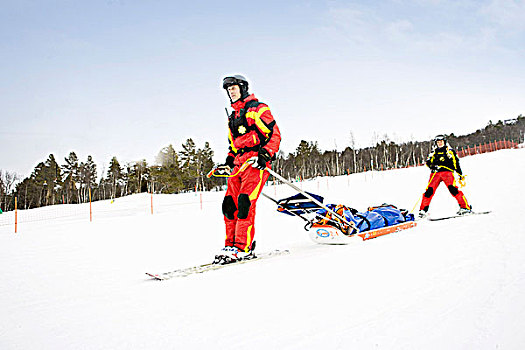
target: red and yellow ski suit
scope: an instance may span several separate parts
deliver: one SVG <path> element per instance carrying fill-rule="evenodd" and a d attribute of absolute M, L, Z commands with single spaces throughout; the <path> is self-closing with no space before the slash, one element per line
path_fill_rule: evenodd
<path fill-rule="evenodd" d="M 234 111 L 229 118 L 229 138 L 230 144 L 228 157 L 229 161 L 233 160 L 234 167 L 231 173 L 238 175 L 228 178 L 227 189 L 222 207 L 226 229 L 225 246 L 235 246 L 244 251 L 248 252 L 251 248 L 255 233 L 254 222 L 257 200 L 269 176 L 268 172 L 250 166 L 238 174 L 239 169 L 247 159 L 258 156 L 259 149 L 264 148 L 273 158 L 278 153 L 281 138 L 279 129 L 267 105 L 258 101 L 253 94 L 243 99 L 239 100 L 232 104 Z"/>
<path fill-rule="evenodd" d="M 432 171 L 428 185 L 421 202 L 420 210 L 428 211 L 429 206 L 437 188 L 441 182 L 444 182 L 452 196 L 455 198 L 461 208 L 471 209 L 465 196 L 461 190 L 457 187 L 453 172 L 454 170 L 460 175 L 463 173 L 459 164 L 459 159 L 455 151 L 447 146 L 439 148 L 436 148 L 427 158 L 426 164 Z"/>

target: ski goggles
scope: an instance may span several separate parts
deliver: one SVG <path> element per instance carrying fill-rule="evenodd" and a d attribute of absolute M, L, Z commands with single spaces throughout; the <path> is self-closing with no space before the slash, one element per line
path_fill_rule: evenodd
<path fill-rule="evenodd" d="M 240 85 L 239 80 L 234 77 L 225 77 L 223 80 L 223 89 L 226 89 L 231 86 L 236 85 Z"/>

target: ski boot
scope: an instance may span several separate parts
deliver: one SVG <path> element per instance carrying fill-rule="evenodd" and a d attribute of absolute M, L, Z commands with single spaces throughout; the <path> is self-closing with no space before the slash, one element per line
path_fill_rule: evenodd
<path fill-rule="evenodd" d="M 457 213 L 457 215 L 467 215 L 472 213 L 472 212 L 471 208 L 460 208 Z"/>
<path fill-rule="evenodd" d="M 255 242 L 253 242 L 251 248 L 248 252 L 241 250 L 233 245 L 233 247 L 229 246 L 223 248 L 215 257 L 213 264 L 221 264 L 221 265 L 233 263 L 243 260 L 247 260 L 251 259 L 256 258 L 254 252 Z"/>
<path fill-rule="evenodd" d="M 213 264 L 218 264 L 222 265 L 227 264 L 232 262 L 231 259 L 232 254 L 233 250 L 238 248 L 227 246 L 223 248 L 222 248 L 220 252 L 216 255 L 214 259 Z"/>

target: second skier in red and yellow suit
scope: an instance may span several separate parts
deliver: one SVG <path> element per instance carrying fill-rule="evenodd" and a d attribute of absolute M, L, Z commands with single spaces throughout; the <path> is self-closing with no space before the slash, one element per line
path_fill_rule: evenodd
<path fill-rule="evenodd" d="M 421 218 L 426 217 L 431 201 L 439 184 L 444 182 L 451 195 L 455 198 L 458 203 L 460 208 L 458 212 L 461 215 L 470 212 L 471 208 L 463 192 L 457 186 L 453 172 L 457 172 L 460 177 L 462 177 L 462 171 L 459 163 L 459 159 L 455 151 L 447 145 L 446 138 L 442 135 L 438 135 L 434 140 L 436 147 L 429 155 L 425 164 L 432 170 L 429 182 L 421 202 L 419 215 Z"/>
<path fill-rule="evenodd" d="M 268 106 L 258 101 L 253 94 L 248 94 L 248 82 L 243 76 L 238 75 L 224 78 L 223 88 L 227 90 L 234 112 L 228 117 L 229 137 L 230 146 L 226 162 L 223 166 L 230 168 L 233 176 L 228 178 L 227 189 L 222 206 L 226 230 L 225 248 L 232 247 L 240 252 L 239 256 L 251 253 L 255 234 L 254 222 L 256 210 L 256 202 L 269 176 L 263 169 L 270 166 L 279 149 L 281 138 L 279 129 Z M 245 161 L 257 156 L 257 163 L 240 171 Z"/>

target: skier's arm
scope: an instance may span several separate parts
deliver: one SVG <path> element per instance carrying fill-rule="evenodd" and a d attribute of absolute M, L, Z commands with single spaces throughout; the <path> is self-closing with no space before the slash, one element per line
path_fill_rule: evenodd
<path fill-rule="evenodd" d="M 253 113 L 250 117 L 254 119 L 256 126 L 261 134 L 265 136 L 265 140 L 261 140 L 261 145 L 273 158 L 279 149 L 281 138 L 279 129 L 268 106 L 261 103 Z"/>
<path fill-rule="evenodd" d="M 434 159 L 435 161 L 434 152 L 433 152 L 428 155 L 426 162 L 427 167 L 428 167 L 432 170 L 437 170 L 437 166 L 434 165 Z"/>
<path fill-rule="evenodd" d="M 455 169 L 457 173 L 461 176 L 462 176 L 462 170 L 460 166 L 459 158 L 455 150 L 453 150 L 454 159 Z"/>
<path fill-rule="evenodd" d="M 230 144 L 229 149 L 224 165 L 226 165 L 233 169 L 234 165 L 234 161 L 237 151 L 233 144 L 233 138 L 230 130 L 228 134 L 228 138 L 229 144 Z"/>

